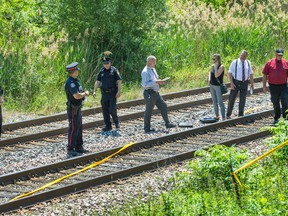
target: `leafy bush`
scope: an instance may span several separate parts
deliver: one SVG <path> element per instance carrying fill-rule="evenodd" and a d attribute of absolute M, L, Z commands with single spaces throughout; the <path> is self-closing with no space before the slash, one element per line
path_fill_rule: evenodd
<path fill-rule="evenodd" d="M 184 0 L 137 1 L 131 0 L 113 0 L 109 1 L 95 0 L 68 0 L 58 1 L 54 0 L 40 1 L 29 0 L 20 2 L 15 0 L 10 1 L 4 0 L 0 9 L 0 72 L 1 85 L 4 89 L 8 107 L 31 111 L 48 110 L 43 106 L 43 101 L 48 100 L 45 104 L 51 113 L 65 110 L 65 96 L 63 92 L 63 86 L 66 76 L 64 66 L 74 61 L 79 61 L 81 68 L 80 79 L 85 89 L 92 90 L 96 76 L 101 66 L 100 57 L 104 51 L 109 50 L 113 53 L 113 65 L 117 67 L 123 77 L 123 83 L 127 90 L 133 92 L 129 87 L 134 83 L 139 84 L 141 78 L 140 73 L 146 63 L 146 56 L 152 54 L 157 57 L 157 68 L 161 77 L 170 76 L 174 84 L 167 87 L 188 88 L 205 85 L 207 76 L 202 74 L 210 66 L 212 53 L 221 53 L 226 71 L 232 60 L 238 57 L 242 48 L 247 50 L 255 72 L 255 76 L 261 74 L 261 69 L 266 61 L 274 56 L 274 49 L 281 46 L 285 49 L 288 36 L 284 30 L 288 28 L 288 18 L 286 14 L 287 2 L 274 0 L 268 1 L 249 0 L 235 1 L 217 0 L 213 1 L 199 0 L 192 1 Z M 53 99 L 47 97 L 52 92 L 57 95 Z"/>
<path fill-rule="evenodd" d="M 273 135 L 274 133 L 274 136 L 266 140 L 266 144 L 271 148 L 273 148 L 286 141 L 287 143 L 288 139 L 288 121 L 281 118 L 277 124 L 277 127 L 269 127 L 265 129 L 268 129 Z M 273 153 L 272 157 L 278 158 L 276 159 L 285 162 L 283 163 L 287 163 L 288 153 L 288 145 L 286 145 L 286 146 Z"/>
<path fill-rule="evenodd" d="M 147 202 L 143 203 L 138 200 L 127 201 L 125 206 L 119 207 L 113 210 L 109 210 L 107 215 L 207 215 L 286 215 L 288 202 L 288 187 L 287 182 L 288 176 L 287 157 L 284 164 L 281 157 L 270 157 L 264 159 L 256 165 L 238 173 L 245 189 L 240 191 L 239 196 L 235 193 L 231 186 L 230 167 L 232 163 L 235 169 L 247 159 L 247 154 L 241 150 L 234 147 L 230 148 L 217 145 L 207 151 L 198 151 L 197 155 L 202 157 L 189 163 L 189 168 L 186 172 L 176 173 L 174 178 L 170 179 L 170 189 L 157 198 L 150 198 Z M 276 134 L 275 142 L 279 141 L 278 136 L 282 139 L 282 135 L 287 137 L 287 130 L 281 126 L 278 129 L 274 128 Z M 279 125 L 284 124 L 286 125 L 286 121 L 280 121 Z"/>

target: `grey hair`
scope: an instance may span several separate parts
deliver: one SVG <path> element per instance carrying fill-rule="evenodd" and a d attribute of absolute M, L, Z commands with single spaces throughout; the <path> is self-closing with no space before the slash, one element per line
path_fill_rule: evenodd
<path fill-rule="evenodd" d="M 147 57 L 147 64 L 150 60 L 154 59 L 152 60 L 156 60 L 156 57 L 152 55 L 151 55 Z"/>
<path fill-rule="evenodd" d="M 248 56 L 248 52 L 246 50 L 242 50 L 241 54 L 244 53 L 245 53 L 246 56 Z"/>

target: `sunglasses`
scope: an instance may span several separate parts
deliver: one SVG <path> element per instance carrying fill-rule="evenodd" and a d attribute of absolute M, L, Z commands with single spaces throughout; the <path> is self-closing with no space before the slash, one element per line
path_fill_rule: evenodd
<path fill-rule="evenodd" d="M 109 62 L 105 62 L 102 64 L 109 64 Z"/>

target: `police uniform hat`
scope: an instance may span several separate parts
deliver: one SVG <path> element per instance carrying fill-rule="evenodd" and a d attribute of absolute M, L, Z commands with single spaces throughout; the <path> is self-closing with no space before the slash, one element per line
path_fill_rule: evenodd
<path fill-rule="evenodd" d="M 71 72 L 75 70 L 80 70 L 80 68 L 78 68 L 78 62 L 74 62 L 66 66 L 66 71 Z"/>
<path fill-rule="evenodd" d="M 111 62 L 111 58 L 109 57 L 103 57 L 102 60 L 103 63 L 107 63 Z"/>

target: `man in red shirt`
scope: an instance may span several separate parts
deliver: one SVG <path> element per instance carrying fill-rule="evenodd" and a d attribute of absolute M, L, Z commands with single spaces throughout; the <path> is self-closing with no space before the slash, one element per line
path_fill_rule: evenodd
<path fill-rule="evenodd" d="M 282 58 L 284 53 L 283 49 L 280 48 L 276 50 L 276 57 L 274 58 L 269 60 L 266 64 L 262 72 L 263 74 L 263 91 L 265 92 L 267 91 L 266 84 L 268 79 L 270 93 L 271 95 L 271 102 L 273 103 L 274 113 L 274 120 L 273 124 L 276 124 L 281 116 L 281 111 L 280 102 L 281 100 L 282 110 L 282 116 L 287 119 L 288 99 L 288 90 L 287 86 L 288 70 L 288 62 L 284 59 Z"/>

